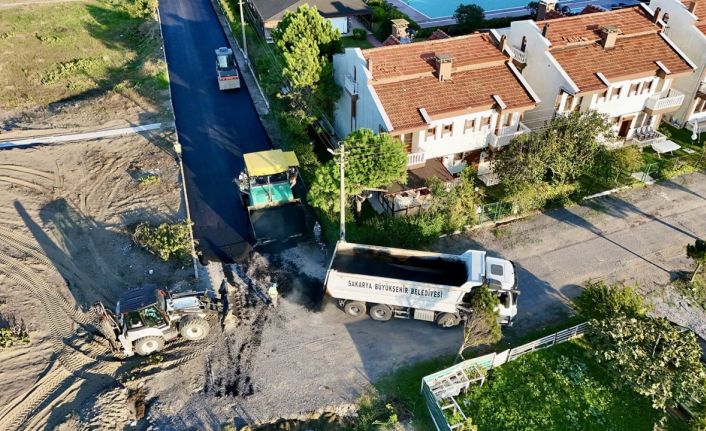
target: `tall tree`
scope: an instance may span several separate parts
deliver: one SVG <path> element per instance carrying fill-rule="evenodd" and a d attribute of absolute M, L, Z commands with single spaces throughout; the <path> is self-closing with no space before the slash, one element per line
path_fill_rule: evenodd
<path fill-rule="evenodd" d="M 498 309 L 499 301 L 496 295 L 491 292 L 486 286 L 481 286 L 474 291 L 471 300 L 471 313 L 464 324 L 463 339 L 458 352 L 458 359 L 465 360 L 463 353 L 470 348 L 495 343 L 501 339 L 502 335 L 500 327 L 498 323 Z"/>
<path fill-rule="evenodd" d="M 485 19 L 484 11 L 482 7 L 476 4 L 470 4 L 466 5 L 462 4 L 457 7 L 454 13 L 454 17 L 457 21 L 457 27 L 463 34 L 471 33 L 483 27 Z"/>
<path fill-rule="evenodd" d="M 290 51 L 294 45 L 303 39 L 310 41 L 317 46 L 322 55 L 329 57 L 340 50 L 340 34 L 337 29 L 334 29 L 330 21 L 323 18 L 315 7 L 304 4 L 298 8 L 295 12 L 287 12 L 271 34 L 274 41 L 279 50 L 283 52 Z"/>
<path fill-rule="evenodd" d="M 406 182 L 407 176 L 407 154 L 401 141 L 385 133 L 375 134 L 371 129 L 360 129 L 348 135 L 343 141 L 345 152 L 345 185 L 347 195 L 354 197 L 356 204 L 356 212 L 359 213 L 367 191 L 388 186 L 394 182 Z M 312 203 L 322 209 L 331 212 L 335 211 L 338 205 L 330 200 L 337 201 L 338 189 L 340 175 L 335 161 L 331 161 L 326 166 L 318 170 L 309 193 L 309 198 Z"/>
<path fill-rule="evenodd" d="M 550 121 L 545 129 L 521 135 L 514 139 L 506 150 L 499 153 L 495 161 L 495 170 L 503 183 L 513 189 L 517 189 L 544 181 L 555 184 L 562 184 L 573 181 L 592 168 L 604 144 L 613 138 L 610 124 L 604 115 L 592 110 L 584 112 L 573 112 L 567 115 L 560 115 Z"/>

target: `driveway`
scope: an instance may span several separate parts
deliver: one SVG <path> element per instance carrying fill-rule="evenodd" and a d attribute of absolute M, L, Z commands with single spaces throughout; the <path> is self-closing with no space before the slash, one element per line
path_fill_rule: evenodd
<path fill-rule="evenodd" d="M 300 248 L 301 256 L 290 255 L 292 268 L 276 266 L 292 277 L 286 285 L 290 292 L 276 310 L 271 310 L 263 327 L 245 326 L 225 344 L 244 342 L 252 355 L 246 362 L 250 365 L 244 373 L 253 386 L 253 393 L 243 397 L 219 397 L 196 387 L 187 405 L 175 395 L 183 380 L 198 381 L 204 379 L 202 369 L 190 370 L 177 379 L 161 373 L 160 401 L 152 409 L 154 417 L 167 428 L 193 427 L 201 429 L 217 426 L 215 419 L 237 416 L 255 420 L 295 416 L 303 412 L 354 401 L 369 382 L 402 365 L 455 352 L 461 340 L 460 329 L 442 330 L 427 322 L 395 320 L 383 324 L 366 318 L 349 318 L 330 301 L 314 312 L 307 306 L 305 273 L 319 279 L 325 271 L 323 258 L 317 262 L 304 256 L 316 255 L 314 251 Z M 633 189 L 612 197 L 591 201 L 585 205 L 549 212 L 504 226 L 441 239 L 432 247 L 439 251 L 458 253 L 470 248 L 484 247 L 490 254 L 513 259 L 517 264 L 521 293 L 516 325 L 504 335 L 520 335 L 555 322 L 570 313 L 569 300 L 579 292 L 578 285 L 591 278 L 640 283 L 658 294 L 676 274 L 693 267 L 685 255 L 686 244 L 706 235 L 706 174 L 693 174 L 673 181 L 642 189 Z M 216 377 L 240 372 L 239 359 L 220 348 L 212 351 L 205 368 Z M 247 338 L 252 330 L 259 332 L 255 340 Z M 320 286 L 320 280 L 308 284 Z"/>
<path fill-rule="evenodd" d="M 182 145 L 186 187 L 195 236 L 204 259 L 231 262 L 242 257 L 249 250 L 250 233 L 248 217 L 236 185 L 232 181 L 243 168 L 243 153 L 269 149 L 270 142 L 259 119 L 243 79 L 239 90 L 223 92 L 218 89 L 215 72 L 215 49 L 228 45 L 209 0 L 159 0 L 162 29 L 170 78 L 170 85 L 179 141 Z"/>

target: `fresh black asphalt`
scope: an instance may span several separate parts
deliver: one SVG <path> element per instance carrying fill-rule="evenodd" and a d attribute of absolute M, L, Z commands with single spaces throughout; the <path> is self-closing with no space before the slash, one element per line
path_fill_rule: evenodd
<path fill-rule="evenodd" d="M 249 92 L 241 78 L 241 89 L 223 92 L 218 89 L 215 71 L 215 49 L 228 44 L 209 0 L 160 0 L 160 15 L 170 79 L 170 85 L 179 142 L 182 147 L 186 186 L 197 245 L 203 259 L 230 262 L 242 259 L 249 249 L 251 237 L 247 213 L 234 180 L 243 168 L 243 153 L 270 149 L 270 141 L 259 119 Z"/>

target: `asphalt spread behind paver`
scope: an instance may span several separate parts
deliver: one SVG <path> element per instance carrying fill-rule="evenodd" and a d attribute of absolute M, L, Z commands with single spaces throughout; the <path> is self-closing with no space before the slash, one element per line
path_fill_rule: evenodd
<path fill-rule="evenodd" d="M 228 45 L 209 0 L 161 0 L 160 15 L 170 79 L 170 86 L 179 142 L 182 147 L 186 187 L 197 246 L 203 259 L 230 262 L 239 260 L 245 256 L 250 248 L 251 237 L 248 216 L 237 187 L 233 180 L 243 168 L 243 153 L 265 150 L 272 146 L 260 121 L 247 88 L 241 79 L 241 89 L 225 92 L 218 90 L 215 71 L 215 49 Z"/>

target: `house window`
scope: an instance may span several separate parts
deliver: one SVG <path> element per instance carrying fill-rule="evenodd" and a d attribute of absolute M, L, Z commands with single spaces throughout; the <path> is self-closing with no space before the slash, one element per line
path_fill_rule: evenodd
<path fill-rule="evenodd" d="M 475 126 L 476 120 L 475 118 L 473 119 L 469 119 L 465 120 L 464 131 L 464 133 L 471 132 L 475 131 Z"/>
<path fill-rule="evenodd" d="M 583 103 L 583 96 L 581 96 L 577 98 L 577 101 L 573 110 L 573 111 L 578 112 L 580 111 L 582 103 Z"/>
<path fill-rule="evenodd" d="M 426 134 L 427 138 L 432 139 L 434 139 L 436 135 L 436 128 L 435 126 L 427 129 Z"/>
<path fill-rule="evenodd" d="M 666 24 L 668 24 L 670 17 L 668 13 L 665 13 L 662 18 L 662 21 Z"/>
<path fill-rule="evenodd" d="M 512 121 L 512 114 L 508 114 L 510 113 L 506 114 L 502 123 L 503 128 L 504 127 L 508 127 L 511 125 Z"/>
<path fill-rule="evenodd" d="M 567 95 L 567 96 L 564 107 L 564 111 L 568 111 L 572 110 L 573 105 L 574 101 L 574 96 L 570 95 Z"/>
<path fill-rule="evenodd" d="M 449 124 L 443 125 L 442 132 L 443 135 L 450 134 L 453 132 L 453 123 Z"/>
<path fill-rule="evenodd" d="M 490 126 L 490 122 L 491 118 L 489 117 L 482 117 L 480 120 L 480 127 L 486 127 Z"/>
<path fill-rule="evenodd" d="M 640 94 L 644 94 L 649 92 L 650 90 L 651 81 L 644 81 L 642 84 L 641 91 L 640 89 Z"/>
<path fill-rule="evenodd" d="M 697 101 L 694 112 L 697 113 L 706 112 L 706 98 L 699 98 Z"/>
<path fill-rule="evenodd" d="M 638 94 L 639 83 L 634 83 L 630 85 L 629 96 L 633 96 Z"/>
<path fill-rule="evenodd" d="M 527 45 L 527 40 L 526 36 L 523 36 L 521 43 L 521 44 L 520 50 L 525 53 Z"/>
<path fill-rule="evenodd" d="M 619 98 L 623 87 L 616 87 L 612 93 L 610 100 L 615 100 Z"/>
<path fill-rule="evenodd" d="M 404 144 L 405 150 L 410 154 L 412 150 L 413 134 L 412 132 L 402 135 L 401 139 Z"/>

